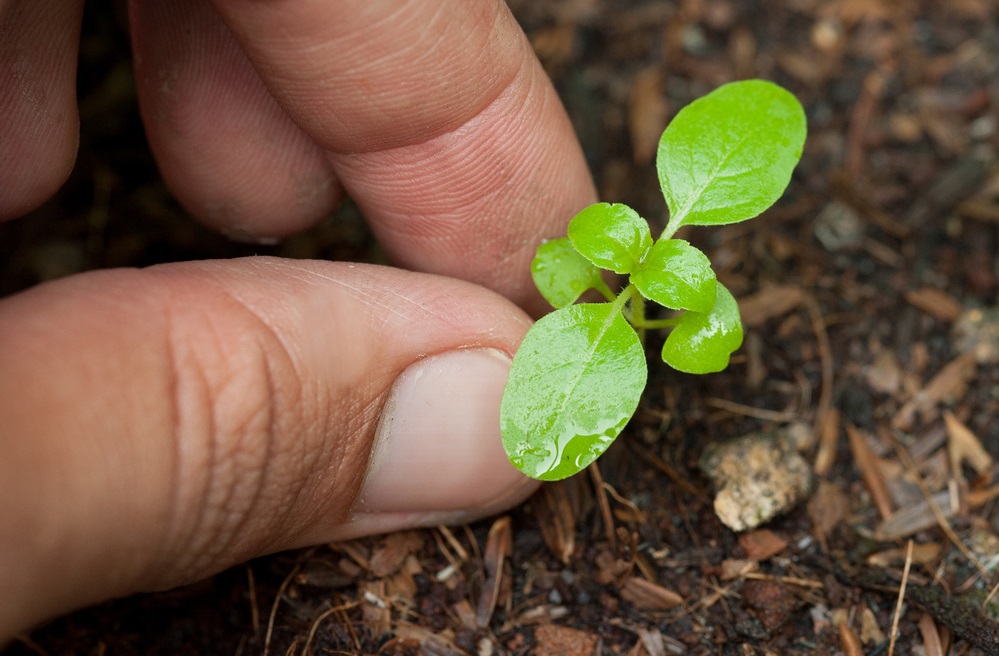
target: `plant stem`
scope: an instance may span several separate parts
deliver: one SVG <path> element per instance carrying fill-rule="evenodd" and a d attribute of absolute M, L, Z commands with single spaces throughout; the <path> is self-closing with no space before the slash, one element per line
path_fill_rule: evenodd
<path fill-rule="evenodd" d="M 632 322 L 636 327 L 648 330 L 654 330 L 674 327 L 680 322 L 680 317 L 674 317 L 674 318 L 651 320 L 645 320 L 640 326 Z"/>
<path fill-rule="evenodd" d="M 636 296 L 637 288 L 634 284 L 630 284 L 619 293 L 613 301 L 612 314 L 615 312 L 623 312 L 625 306 L 632 296 Z"/>
<path fill-rule="evenodd" d="M 638 334 L 641 343 L 645 345 L 645 330 L 646 326 L 645 313 L 645 299 L 641 294 L 637 294 L 632 300 L 630 306 L 632 315 L 628 318 Z"/>
<path fill-rule="evenodd" d="M 599 279 L 599 283 L 595 285 L 595 289 L 603 295 L 609 302 L 613 302 L 616 300 L 617 296 L 606 283 L 602 278 Z"/>

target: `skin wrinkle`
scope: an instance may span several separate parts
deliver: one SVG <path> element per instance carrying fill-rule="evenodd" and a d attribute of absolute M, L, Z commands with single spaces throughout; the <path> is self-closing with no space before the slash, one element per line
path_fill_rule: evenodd
<path fill-rule="evenodd" d="M 254 511 L 264 498 L 281 498 L 269 490 L 274 484 L 294 489 L 295 481 L 271 482 L 272 464 L 292 454 L 275 455 L 274 447 L 285 427 L 279 425 L 277 418 L 286 415 L 276 411 L 275 404 L 294 410 L 298 406 L 285 390 L 279 390 L 275 383 L 274 364 L 281 360 L 280 368 L 293 369 L 293 359 L 268 323 L 249 307 L 222 289 L 218 289 L 257 329 L 246 330 L 249 334 L 265 336 L 256 348 L 241 347 L 239 352 L 247 358 L 240 362 L 238 370 L 228 371 L 220 380 L 208 382 L 212 377 L 204 374 L 205 366 L 213 367 L 195 354 L 186 354 L 187 361 L 179 360 L 175 367 L 201 380 L 199 398 L 210 399 L 206 432 L 198 439 L 199 428 L 192 431 L 182 426 L 176 430 L 177 442 L 202 444 L 201 452 L 208 454 L 204 483 L 196 494 L 194 521 L 171 541 L 181 556 L 187 551 L 191 557 L 178 561 L 178 570 L 189 572 L 190 579 L 204 575 L 233 552 L 248 554 L 257 550 L 257 545 L 239 543 L 243 536 L 254 533 L 242 529 L 258 520 Z M 274 524 L 276 518 L 282 523 L 293 507 L 285 503 L 279 511 L 267 517 L 268 522 Z M 246 394 L 245 382 L 262 379 L 263 387 L 258 391 Z M 276 526 L 270 526 L 264 534 L 276 536 L 267 542 L 278 540 Z M 236 407 L 224 400 L 233 395 L 237 396 Z M 214 344 L 219 344 L 225 337 L 216 331 Z M 246 370 L 263 372 L 262 377 L 246 374 Z M 246 398 L 254 400 L 249 407 L 242 407 Z M 239 472 L 254 472 L 249 480 Z M 210 352 L 224 350 L 209 345 Z M 206 525 L 215 528 L 210 532 L 205 530 Z M 299 445 L 299 441 L 289 441 L 290 445 Z M 185 343 L 184 336 L 179 335 L 180 343 Z M 204 323 L 214 328 L 210 321 Z"/>
<path fill-rule="evenodd" d="M 285 488 L 288 494 L 277 494 L 270 492 L 272 500 L 282 504 L 298 504 L 301 499 L 319 496 L 326 499 L 328 492 L 320 493 L 319 484 L 326 479 L 326 470 L 316 467 L 316 463 L 336 463 L 336 473 L 332 479 L 338 487 L 345 487 L 353 490 L 351 497 L 356 496 L 361 482 L 360 477 L 352 474 L 348 476 L 344 475 L 342 463 L 353 462 L 357 458 L 347 457 L 351 448 L 363 451 L 362 447 L 368 443 L 373 435 L 373 428 L 377 415 L 376 411 L 367 409 L 359 413 L 353 410 L 349 413 L 360 420 L 343 427 L 343 440 L 339 442 L 334 441 L 337 453 L 332 453 L 324 448 L 325 453 L 305 452 L 299 448 L 281 455 L 282 459 L 293 461 L 301 466 L 291 468 L 304 476 L 288 483 L 275 486 L 273 482 L 264 486 L 275 491 Z M 237 296 L 228 295 L 231 300 L 249 313 L 253 321 L 265 327 L 266 332 L 274 338 L 274 342 L 282 346 L 278 349 L 285 355 L 280 359 L 287 368 L 294 368 L 290 363 L 295 362 L 295 358 L 288 353 L 280 336 L 282 331 L 274 331 L 266 317 L 256 314 L 252 302 L 248 304 Z M 215 460 L 213 474 L 224 483 L 214 483 L 212 487 L 227 489 L 225 468 L 220 469 L 218 462 L 230 462 L 231 458 L 224 454 L 217 454 Z M 327 521 L 332 517 L 346 518 L 349 510 L 350 503 L 344 503 L 335 508 L 329 506 L 329 502 L 324 502 L 327 517 L 322 518 Z M 206 505 L 212 508 L 220 508 L 224 511 L 227 506 L 232 507 L 228 499 L 240 496 L 229 489 L 230 494 L 223 502 L 211 501 L 212 492 L 207 493 L 209 501 Z M 224 533 L 217 534 L 213 539 L 217 542 L 220 538 L 239 533 L 238 528 L 233 527 L 233 520 L 225 520 L 223 529 Z M 292 401 L 280 401 L 280 395 L 268 394 L 268 398 L 277 399 L 284 405 L 295 407 L 299 405 Z M 332 407 L 342 404 L 342 397 L 328 402 L 324 407 Z M 245 509 L 245 503 L 235 504 L 240 513 L 251 511 Z M 272 367 L 275 360 L 267 359 L 260 366 Z M 291 272 L 300 273 L 300 269 L 282 265 Z M 289 513 L 277 513 L 282 523 Z M 328 447 L 329 440 L 321 440 L 320 447 Z M 316 434 L 316 436 L 328 434 L 328 428 Z M 301 533 L 309 528 L 300 526 L 296 532 Z M 275 535 L 276 526 L 270 526 L 270 534 Z M 299 380 L 309 380 L 308 375 L 304 376 L 299 375 Z M 225 420 L 217 420 L 216 425 L 225 425 Z M 224 549 L 231 550 L 226 539 Z M 334 425 L 327 419 L 325 426 Z M 365 294 L 359 297 L 370 300 Z M 219 548 L 212 548 L 211 551 L 218 552 Z M 294 276 L 300 280 L 303 276 Z M 264 354 L 270 352 L 263 349 Z M 270 437 L 275 438 L 276 433 Z M 364 397 L 369 397 L 365 392 Z M 220 394 L 215 392 L 216 397 Z M 199 563 L 198 567 L 204 566 Z M 304 504 L 306 508 L 310 505 Z"/>
<path fill-rule="evenodd" d="M 173 334 L 170 322 L 172 316 L 170 312 L 163 312 L 164 335 L 163 344 L 168 365 L 164 369 L 169 391 L 168 415 L 171 433 L 175 436 L 179 436 L 181 423 L 181 389 L 177 351 L 173 340 L 168 337 Z M 182 440 L 175 438 L 173 442 L 172 457 L 169 469 L 168 485 L 170 490 L 165 525 L 170 528 L 179 525 L 182 505 L 181 500 L 182 488 L 181 488 L 183 453 Z M 154 563 L 169 563 L 168 530 L 163 539 L 155 541 L 155 551 L 150 560 Z"/>
<path fill-rule="evenodd" d="M 199 549 L 188 549 L 189 545 L 197 543 L 208 512 L 208 504 L 204 502 L 209 497 L 215 465 L 215 429 L 211 412 L 198 412 L 198 399 L 207 399 L 209 386 L 204 372 L 200 366 L 192 366 L 187 340 L 177 329 L 176 306 L 170 299 L 165 306 L 168 316 L 166 341 L 169 345 L 171 380 L 177 381 L 178 393 L 174 400 L 176 421 L 172 433 L 178 455 L 176 468 L 179 473 L 174 483 L 174 496 L 184 515 L 174 515 L 174 521 L 169 524 L 163 539 L 159 541 L 164 556 L 160 566 L 150 568 L 153 578 L 152 587 L 160 587 L 155 575 L 172 562 L 178 571 L 195 571 Z M 192 480 L 191 472 L 202 472 L 205 474 Z M 201 436 L 201 439 L 184 438 L 188 435 Z M 200 420 L 192 416 L 200 414 Z"/>

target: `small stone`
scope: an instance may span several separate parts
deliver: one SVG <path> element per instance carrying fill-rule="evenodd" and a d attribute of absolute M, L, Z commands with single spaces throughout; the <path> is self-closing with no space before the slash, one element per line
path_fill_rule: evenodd
<path fill-rule="evenodd" d="M 775 581 L 765 580 L 748 580 L 744 585 L 741 592 L 742 597 L 754 611 L 761 624 L 769 632 L 773 632 L 785 623 L 801 603 L 795 597 L 784 585 Z"/>
<path fill-rule="evenodd" d="M 700 466 L 705 475 L 711 479 L 717 490 L 714 504 L 715 512 L 724 524 L 735 531 L 742 531 L 756 527 L 791 509 L 809 493 L 813 475 L 808 464 L 795 447 L 792 440 L 785 431 L 777 434 L 755 434 L 707 449 L 701 459 Z"/>
<path fill-rule="evenodd" d="M 999 361 L 999 308 L 976 309 L 963 312 L 956 320 L 953 329 L 954 345 L 960 353 L 974 352 L 978 364 L 993 364 Z"/>
<path fill-rule="evenodd" d="M 864 224 L 856 212 L 846 204 L 835 200 L 828 203 L 819 213 L 815 220 L 815 236 L 824 247 L 831 252 L 853 248 L 859 246 L 864 236 Z"/>

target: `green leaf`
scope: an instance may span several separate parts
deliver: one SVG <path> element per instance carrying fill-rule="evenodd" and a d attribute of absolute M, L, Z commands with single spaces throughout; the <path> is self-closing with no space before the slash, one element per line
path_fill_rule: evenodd
<path fill-rule="evenodd" d="M 684 240 L 668 239 L 655 242 L 638 269 L 631 275 L 630 280 L 645 297 L 668 308 L 679 310 L 690 310 L 698 312 L 709 312 L 716 302 L 716 277 L 709 260 L 704 253 Z"/>
<path fill-rule="evenodd" d="M 602 282 L 599 271 L 592 263 L 577 252 L 567 237 L 544 242 L 540 245 L 531 264 L 531 273 L 535 284 L 544 298 L 555 308 L 561 308 L 572 304 L 588 289 L 599 286 Z"/>
<path fill-rule="evenodd" d="M 571 220 L 568 226 L 568 235 L 576 250 L 595 265 L 619 273 L 631 273 L 653 244 L 648 223 L 628 205 L 620 204 L 596 203 L 584 209 Z"/>
<path fill-rule="evenodd" d="M 515 356 L 501 403 L 501 434 L 505 450 L 512 463 L 527 475 L 542 480 L 559 480 L 577 473 L 602 454 L 618 435 L 635 411 L 646 383 L 647 373 L 644 351 L 637 335 L 613 303 L 570 305 L 543 317 L 529 330 Z"/>
<path fill-rule="evenodd" d="M 681 225 L 717 225 L 734 223 L 753 218 L 773 204 L 782 194 L 801 155 L 806 134 L 806 118 L 801 105 L 791 93 L 772 83 L 760 79 L 725 84 L 682 109 L 665 130 L 659 143 L 657 159 L 658 177 L 671 215 L 664 235 L 671 237 Z"/>
<path fill-rule="evenodd" d="M 716 302 L 709 313 L 687 312 L 681 316 L 677 325 L 668 336 L 662 350 L 662 358 L 667 364 L 680 371 L 699 374 L 719 372 L 728 365 L 730 354 L 740 347 L 743 339 L 743 331 L 737 303 L 732 295 L 722 284 L 718 282 Z"/>

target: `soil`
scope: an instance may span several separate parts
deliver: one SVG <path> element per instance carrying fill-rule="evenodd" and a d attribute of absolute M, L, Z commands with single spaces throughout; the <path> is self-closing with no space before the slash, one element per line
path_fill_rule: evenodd
<path fill-rule="evenodd" d="M 706 250 L 744 309 L 746 344 L 724 373 L 695 378 L 652 366 L 649 387 L 634 421 L 595 469 L 545 488 L 510 514 L 468 526 L 401 533 L 261 558 L 184 589 L 119 600 L 60 619 L 11 645 L 3 654 L 692 654 L 995 654 L 999 520 L 992 456 L 999 455 L 999 319 L 996 307 L 999 284 L 999 4 L 992 0 L 679 1 L 512 0 L 512 7 L 563 96 L 605 200 L 628 203 L 661 226 L 665 214 L 652 163 L 658 134 L 676 110 L 725 81 L 755 76 L 778 81 L 797 95 L 807 110 L 810 133 L 802 161 L 784 198 L 759 220 L 684 235 Z M 315 230 L 270 248 L 232 244 L 189 220 L 167 193 L 145 148 L 130 79 L 123 1 L 88 8 L 79 77 L 83 135 L 77 170 L 58 197 L 30 217 L 0 226 L 0 291 L 6 293 L 83 269 L 257 253 L 333 259 L 382 259 L 356 211 L 348 207 Z M 812 472 L 809 489 L 764 525 L 736 533 L 716 516 L 708 450 L 739 438 L 764 441 L 774 434 L 790 434 Z"/>

